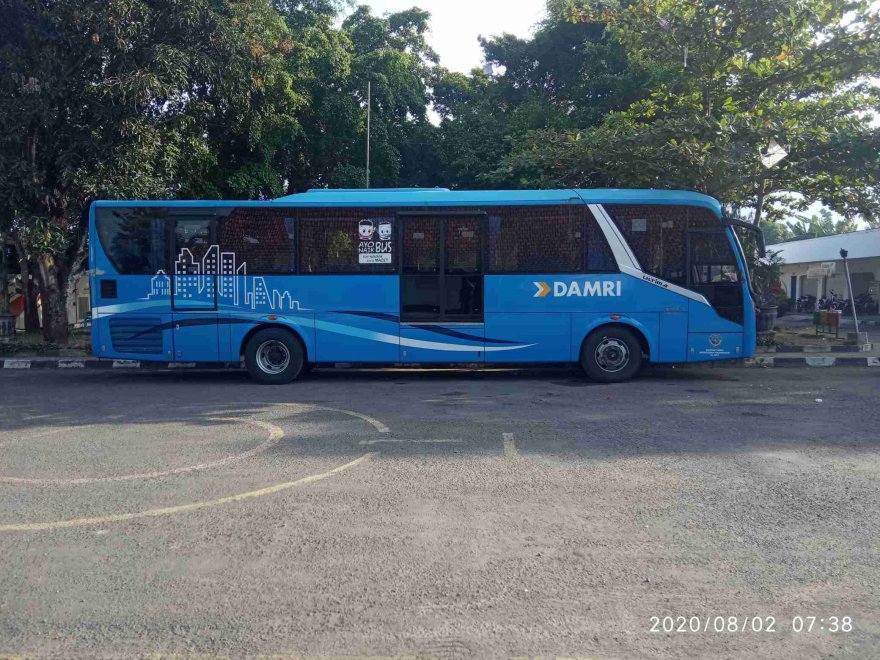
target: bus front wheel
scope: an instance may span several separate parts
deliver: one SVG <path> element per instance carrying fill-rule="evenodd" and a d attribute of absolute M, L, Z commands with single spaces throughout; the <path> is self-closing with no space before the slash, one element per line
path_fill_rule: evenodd
<path fill-rule="evenodd" d="M 625 381 L 634 377 L 639 371 L 642 365 L 642 345 L 633 331 L 621 326 L 611 326 L 597 329 L 588 336 L 582 345 L 580 363 L 583 369 L 591 380 L 608 383 Z"/>
<path fill-rule="evenodd" d="M 245 348 L 245 363 L 250 376 L 258 382 L 268 384 L 286 384 L 296 379 L 304 372 L 305 356 L 301 344 L 291 333 L 279 328 L 266 328 L 255 333 L 249 340 Z"/>

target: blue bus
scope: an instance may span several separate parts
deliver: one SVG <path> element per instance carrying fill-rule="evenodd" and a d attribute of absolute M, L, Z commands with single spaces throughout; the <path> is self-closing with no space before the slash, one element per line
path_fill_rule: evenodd
<path fill-rule="evenodd" d="M 755 349 L 755 309 L 742 247 L 733 228 L 739 222 L 725 218 L 718 200 L 692 192 L 635 190 L 455 191 L 436 189 L 313 190 L 270 201 L 98 201 L 90 210 L 90 250 L 93 351 L 99 357 L 148 361 L 244 363 L 254 379 L 266 383 L 290 383 L 315 364 L 580 363 L 589 378 L 609 383 L 634 377 L 644 363 L 689 363 L 750 357 Z"/>

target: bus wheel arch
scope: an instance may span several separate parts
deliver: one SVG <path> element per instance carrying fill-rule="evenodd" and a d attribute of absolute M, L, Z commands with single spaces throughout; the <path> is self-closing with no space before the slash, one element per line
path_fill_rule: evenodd
<path fill-rule="evenodd" d="M 261 324 L 248 331 L 242 340 L 240 354 L 244 359 L 245 365 L 252 378 L 259 382 L 269 384 L 284 384 L 295 380 L 307 372 L 308 356 L 305 343 L 299 333 L 290 327 L 278 324 Z"/>
<path fill-rule="evenodd" d="M 582 341 L 579 356 L 579 361 L 586 374 L 593 380 L 600 382 L 620 382 L 631 379 L 638 374 L 642 366 L 651 358 L 650 345 L 646 336 L 642 330 L 632 323 L 603 323 L 590 330 Z"/>

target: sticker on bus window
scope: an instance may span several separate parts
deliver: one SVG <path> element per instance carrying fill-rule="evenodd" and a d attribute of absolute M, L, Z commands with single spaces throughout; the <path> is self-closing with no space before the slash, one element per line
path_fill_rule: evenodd
<path fill-rule="evenodd" d="M 632 221 L 632 232 L 647 232 L 647 219 L 643 218 L 633 218 Z"/>
<path fill-rule="evenodd" d="M 360 221 L 358 226 L 359 242 L 359 264 L 365 265 L 378 264 L 392 264 L 392 223 L 388 220 L 379 220 L 365 219 Z"/>

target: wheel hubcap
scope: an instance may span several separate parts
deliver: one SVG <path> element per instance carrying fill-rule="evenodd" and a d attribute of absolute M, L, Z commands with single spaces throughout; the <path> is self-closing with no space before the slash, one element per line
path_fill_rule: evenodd
<path fill-rule="evenodd" d="M 283 372 L 288 367 L 291 358 L 289 348 L 283 343 L 276 340 L 269 340 L 260 345 L 256 353 L 256 361 L 259 368 L 266 374 L 273 375 Z"/>
<path fill-rule="evenodd" d="M 595 358 L 596 362 L 601 369 L 609 373 L 613 373 L 618 372 L 626 367 L 630 360 L 630 353 L 626 344 L 618 339 L 612 338 L 604 338 L 597 347 L 595 354 Z"/>

